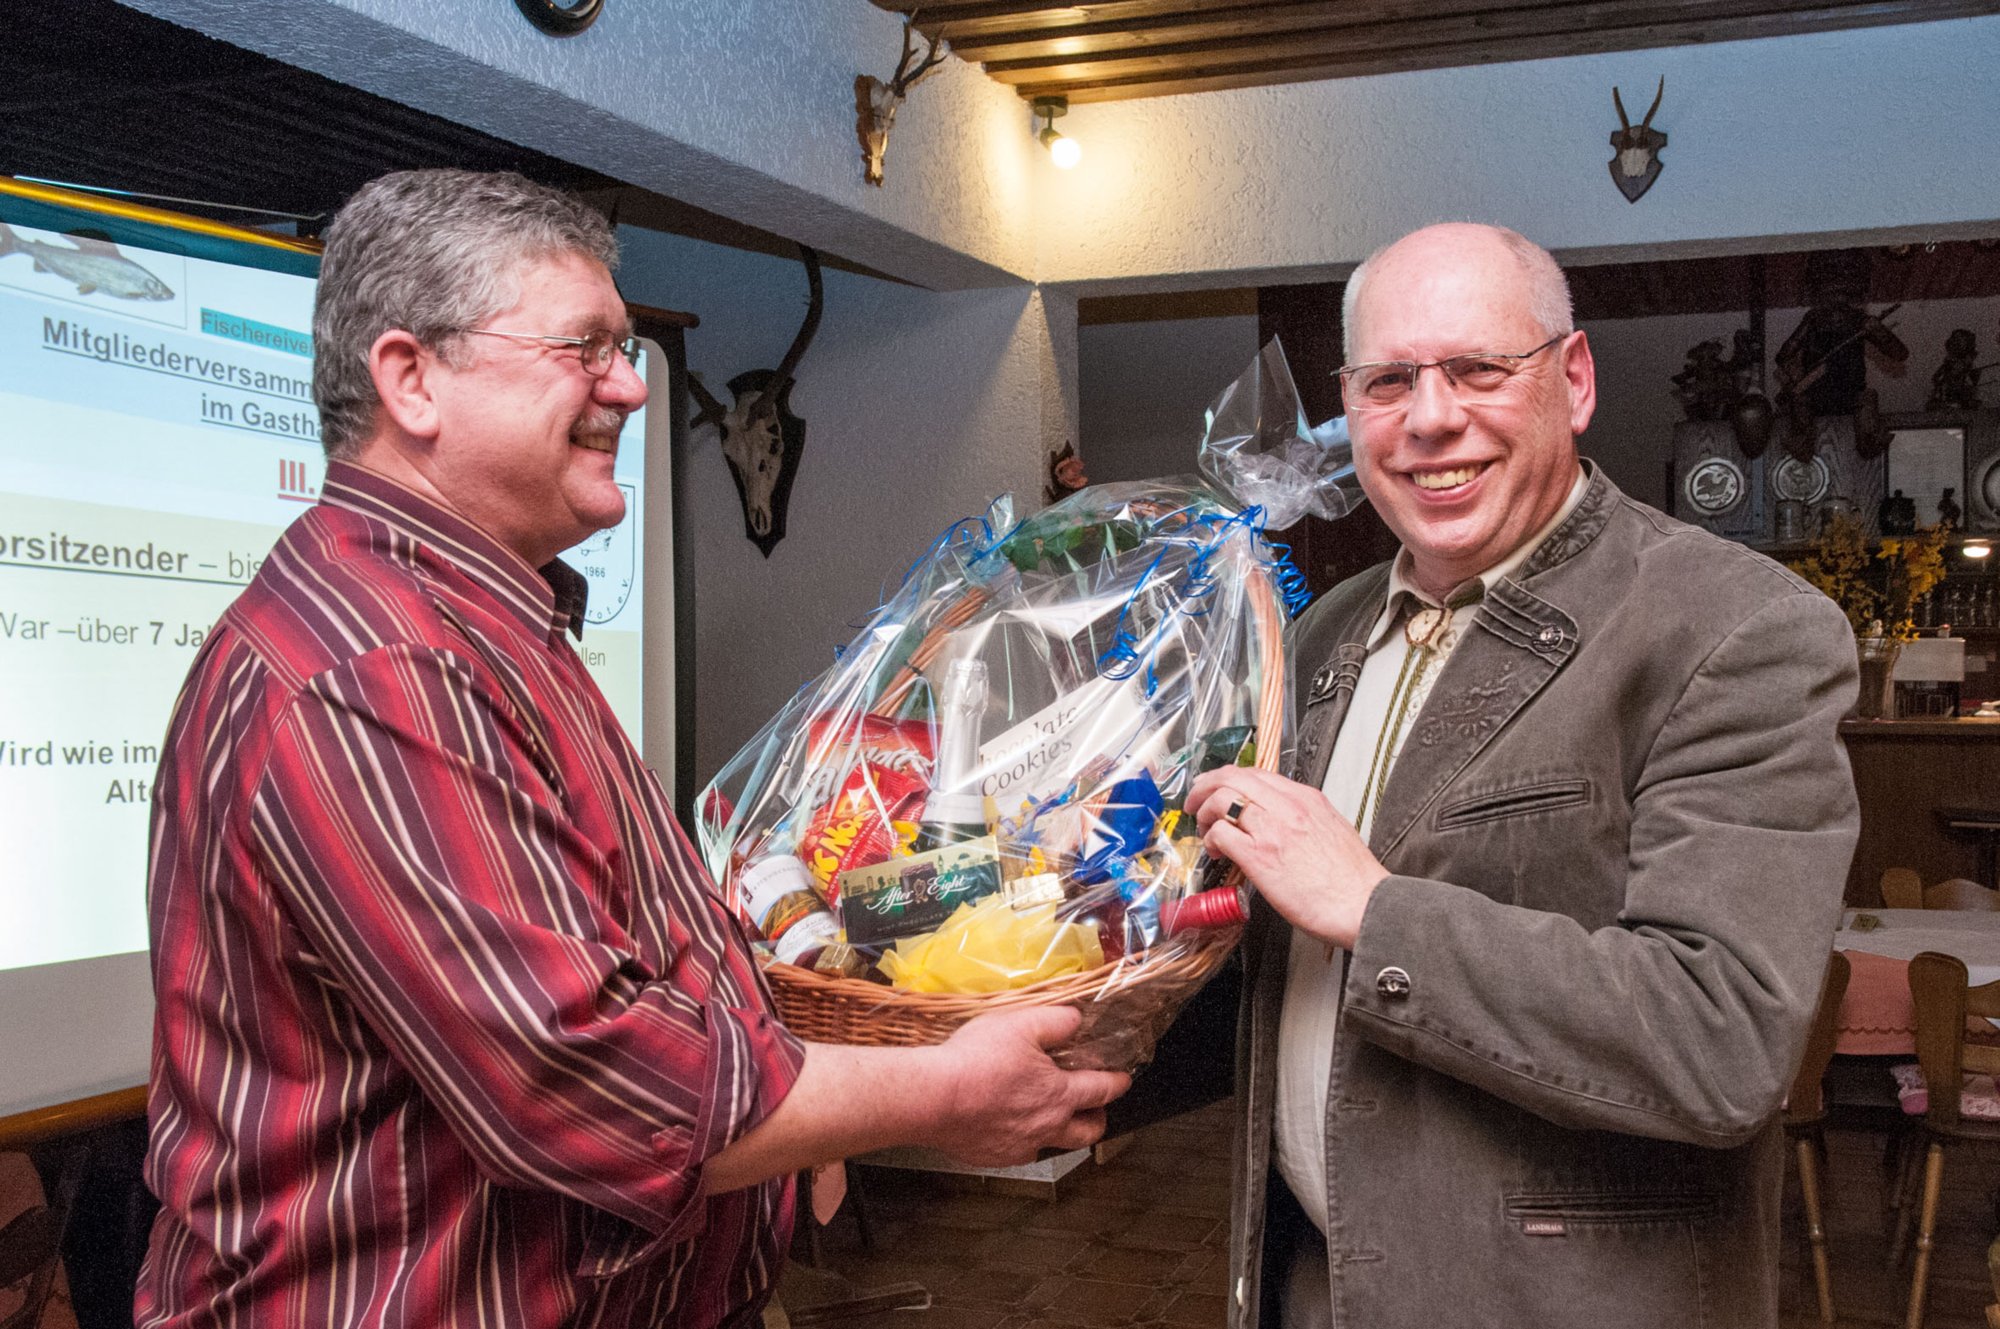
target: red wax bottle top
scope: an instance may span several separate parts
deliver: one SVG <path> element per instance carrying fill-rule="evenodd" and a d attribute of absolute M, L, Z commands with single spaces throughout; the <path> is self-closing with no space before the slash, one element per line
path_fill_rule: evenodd
<path fill-rule="evenodd" d="M 1162 927 L 1169 936 L 1188 931 L 1218 928 L 1247 921 L 1247 894 L 1242 887 L 1226 887 L 1203 891 L 1169 903 L 1162 910 Z"/>

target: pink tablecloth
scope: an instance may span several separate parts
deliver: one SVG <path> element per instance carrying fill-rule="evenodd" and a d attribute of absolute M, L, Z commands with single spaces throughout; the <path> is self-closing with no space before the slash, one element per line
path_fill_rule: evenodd
<path fill-rule="evenodd" d="M 1850 980 L 1841 1008 L 1835 1052 L 1854 1055 L 1914 1054 L 1915 1019 L 1907 981 L 1908 961 L 1851 950 L 1847 952 L 1851 968 Z"/>

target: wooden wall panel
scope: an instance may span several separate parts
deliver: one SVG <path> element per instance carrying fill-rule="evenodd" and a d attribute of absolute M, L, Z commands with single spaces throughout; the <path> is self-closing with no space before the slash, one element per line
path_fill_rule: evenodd
<path fill-rule="evenodd" d="M 2000 721 L 1960 720 L 1951 721 L 1850 722 L 1842 726 L 1862 810 L 1861 835 L 1846 886 L 1846 902 L 1853 907 L 1879 907 L 1879 879 L 1884 868 L 1899 866 L 1914 869 L 1928 886 L 1951 877 L 1981 878 L 1983 853 L 1977 840 L 1949 835 L 1934 811 L 1941 807 L 1981 806 L 2000 810 Z"/>

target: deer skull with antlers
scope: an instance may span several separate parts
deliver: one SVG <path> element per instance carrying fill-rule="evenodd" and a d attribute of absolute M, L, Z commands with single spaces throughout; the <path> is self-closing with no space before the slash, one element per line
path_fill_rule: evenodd
<path fill-rule="evenodd" d="M 903 27 L 903 49 L 891 78 L 886 82 L 864 74 L 855 79 L 857 133 L 864 155 L 864 177 L 869 184 L 879 187 L 883 184 L 883 164 L 888 138 L 896 113 L 912 87 L 938 67 L 950 52 L 939 34 L 929 36 L 923 57 L 917 58 L 915 11 Z"/>
<path fill-rule="evenodd" d="M 1634 203 L 1650 188 L 1663 169 L 1658 154 L 1669 141 L 1666 133 L 1651 128 L 1651 122 L 1660 106 L 1664 91 L 1663 75 L 1655 99 L 1639 126 L 1631 126 L 1619 90 L 1614 86 L 1614 102 L 1622 127 L 1610 134 L 1610 144 L 1617 153 L 1608 165 L 1614 182 L 1629 202 Z"/>
<path fill-rule="evenodd" d="M 767 558 L 784 536 L 789 497 L 805 441 L 805 422 L 791 411 L 789 396 L 798 366 L 817 329 L 824 306 L 819 258 L 815 250 L 800 246 L 809 286 L 808 310 L 793 340 L 776 369 L 751 369 L 727 381 L 734 405 L 725 407 L 694 374 L 689 376 L 689 388 L 699 407 L 691 423 L 696 429 L 708 424 L 716 428 L 744 510 L 747 535 Z"/>

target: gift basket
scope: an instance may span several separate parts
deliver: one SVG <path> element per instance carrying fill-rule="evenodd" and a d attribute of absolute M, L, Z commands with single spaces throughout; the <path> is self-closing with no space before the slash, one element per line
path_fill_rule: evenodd
<path fill-rule="evenodd" d="M 1289 729 L 1282 624 L 1305 600 L 1300 577 L 1264 532 L 1312 512 L 1338 517 L 1359 501 L 1343 429 L 1309 430 L 1276 342 L 1211 407 L 1199 457 L 1206 477 L 1089 487 L 1018 523 L 1006 499 L 937 538 L 827 671 L 802 689 L 718 775 L 700 800 L 699 841 L 714 878 L 770 949 L 766 971 L 782 1019 L 807 1040 L 866 1045 L 933 1044 L 978 1013 L 1020 1003 L 1077 1005 L 1085 1021 L 1057 1059 L 1073 1066 L 1133 1067 L 1235 944 L 1246 912 L 1242 883 L 1230 864 L 1208 861 L 1181 803 L 1195 774 L 1229 762 L 1277 769 Z"/>

